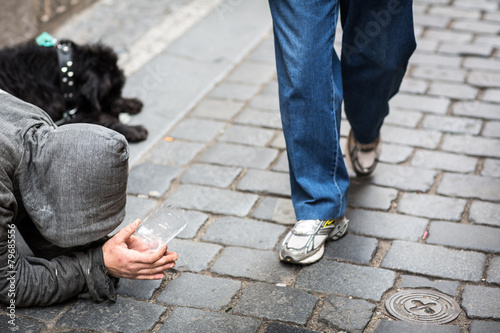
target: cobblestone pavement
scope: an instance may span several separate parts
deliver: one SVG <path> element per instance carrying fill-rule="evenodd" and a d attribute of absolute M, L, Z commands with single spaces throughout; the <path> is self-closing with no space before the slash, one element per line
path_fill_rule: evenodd
<path fill-rule="evenodd" d="M 351 221 L 348 234 L 339 241 L 327 243 L 324 259 L 304 268 L 278 262 L 277 246 L 295 221 L 290 195 L 285 147 L 280 122 L 270 17 L 265 0 L 222 1 L 176 39 L 128 78 L 127 92 L 145 99 L 145 111 L 130 121 L 145 124 L 152 134 L 147 142 L 131 147 L 132 158 L 126 223 L 144 216 L 166 199 L 189 211 L 190 224 L 169 246 L 180 254 L 177 269 L 170 271 L 164 281 L 120 281 L 118 302 L 111 304 L 77 300 L 46 308 L 17 309 L 19 332 L 310 332 L 500 332 L 500 13 L 498 0 L 414 0 L 417 48 L 399 94 L 391 102 L 391 111 L 382 130 L 383 147 L 382 162 L 372 177 L 358 180 L 353 173 L 347 216 Z M 421 324 L 397 320 L 386 311 L 385 301 L 396 292 L 413 288 L 438 291 L 452 297 L 461 306 L 458 318 L 444 325 Z M 108 19 L 99 18 L 101 6 L 125 8 L 118 1 L 101 1 L 82 15 L 81 21 L 108 36 L 106 28 L 115 32 L 109 43 L 125 38 L 115 30 L 123 24 L 123 33 L 131 28 L 139 39 L 163 20 L 154 9 L 161 1 L 141 1 L 141 11 L 155 13 L 154 21 L 123 19 L 127 11 Z M 163 8 L 185 8 L 205 1 L 163 1 Z M 74 20 L 64 28 L 85 41 Z M 344 141 L 350 125 L 344 120 L 341 133 Z M 2 319 L 0 326 L 4 332 L 7 323 Z M 164 9 L 166 19 L 174 12 Z"/>

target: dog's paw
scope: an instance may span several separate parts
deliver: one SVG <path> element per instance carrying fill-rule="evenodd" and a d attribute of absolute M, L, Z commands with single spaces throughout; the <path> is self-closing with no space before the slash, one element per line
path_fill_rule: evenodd
<path fill-rule="evenodd" d="M 147 129 L 140 125 L 136 125 L 138 126 L 127 126 L 125 133 L 123 133 L 126 138 L 129 142 L 138 142 L 142 141 L 146 139 L 148 135 L 148 133 Z"/>
<path fill-rule="evenodd" d="M 116 100 L 115 100 L 112 105 L 112 111 L 114 114 L 127 113 L 132 115 L 138 113 L 142 110 L 143 106 L 143 102 L 136 98 L 120 98 Z"/>
<path fill-rule="evenodd" d="M 136 98 L 132 98 L 128 99 L 123 99 L 124 101 L 124 112 L 126 112 L 130 114 L 136 114 L 140 112 L 142 110 L 143 106 L 143 102 Z"/>

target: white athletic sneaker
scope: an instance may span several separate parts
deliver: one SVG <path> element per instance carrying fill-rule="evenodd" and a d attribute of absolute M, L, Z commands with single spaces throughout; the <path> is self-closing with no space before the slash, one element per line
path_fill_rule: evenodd
<path fill-rule="evenodd" d="M 333 220 L 299 220 L 283 240 L 279 254 L 280 260 L 286 262 L 298 264 L 310 264 L 320 260 L 324 253 L 324 245 L 327 239 L 337 240 L 343 236 L 347 232 L 348 221 L 344 216 Z"/>

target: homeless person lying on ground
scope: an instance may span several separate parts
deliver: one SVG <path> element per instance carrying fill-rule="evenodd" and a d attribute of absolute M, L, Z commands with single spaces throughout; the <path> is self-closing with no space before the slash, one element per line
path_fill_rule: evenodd
<path fill-rule="evenodd" d="M 134 279 L 160 279 L 164 277 L 163 271 L 174 267 L 178 254 L 166 251 L 166 246 L 155 252 L 150 251 L 132 235 L 141 221 L 137 220 L 119 231 L 111 238 L 106 236 L 124 220 L 128 171 L 128 144 L 121 134 L 97 125 L 83 124 L 73 124 L 57 127 L 45 112 L 0 90 L 0 302 L 9 305 L 21 306 L 48 305 L 64 301 L 75 296 L 101 301 L 116 299 L 115 287 L 119 277 Z M 19 254 L 15 245 L 17 231 L 21 234 L 34 255 Z"/>

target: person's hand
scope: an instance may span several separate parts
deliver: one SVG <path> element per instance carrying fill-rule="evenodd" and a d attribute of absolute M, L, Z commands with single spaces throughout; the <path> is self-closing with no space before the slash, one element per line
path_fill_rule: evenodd
<path fill-rule="evenodd" d="M 108 274 L 115 277 L 121 277 L 131 279 L 144 279 L 148 280 L 165 278 L 163 271 L 173 268 L 178 255 L 174 252 L 167 252 L 167 245 L 155 252 L 148 250 L 144 243 L 136 237 L 132 235 L 140 224 L 141 220 L 137 220 L 120 230 L 102 246 L 105 267 L 107 267 Z"/>

